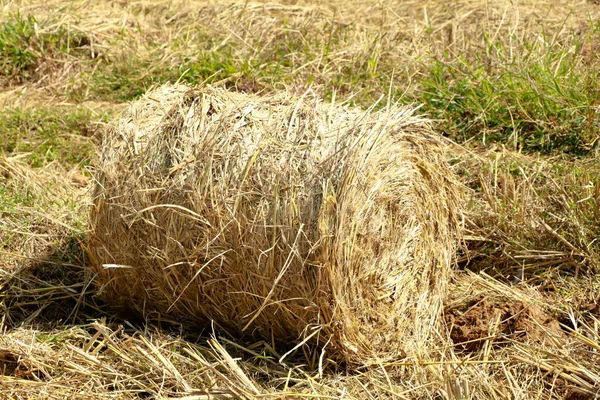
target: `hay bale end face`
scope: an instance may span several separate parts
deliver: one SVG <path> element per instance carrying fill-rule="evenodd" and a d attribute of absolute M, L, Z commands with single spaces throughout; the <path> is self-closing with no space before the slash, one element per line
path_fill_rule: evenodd
<path fill-rule="evenodd" d="M 394 107 L 367 112 L 322 102 L 313 95 L 260 97 L 211 88 L 191 89 L 185 86 L 165 86 L 152 91 L 131 106 L 105 135 L 98 164 L 92 211 L 89 253 L 100 294 L 115 307 L 147 316 L 169 316 L 201 326 L 211 322 L 232 334 L 262 337 L 288 349 L 299 344 L 325 352 L 329 358 L 360 364 L 390 360 L 420 352 L 435 336 L 451 260 L 458 243 L 458 205 L 460 198 L 439 142 L 427 123 L 408 110 Z"/>

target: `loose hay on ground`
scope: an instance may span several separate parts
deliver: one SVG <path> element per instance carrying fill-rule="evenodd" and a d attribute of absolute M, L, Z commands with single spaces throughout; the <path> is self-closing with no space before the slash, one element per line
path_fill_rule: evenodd
<path fill-rule="evenodd" d="M 89 252 L 101 295 L 119 309 L 148 317 L 169 316 L 205 327 L 210 321 L 232 334 L 258 336 L 270 340 L 282 352 L 302 343 L 306 351 L 317 348 L 335 360 L 365 364 L 421 354 L 432 341 L 439 324 L 443 294 L 458 237 L 460 194 L 443 157 L 443 149 L 426 121 L 407 110 L 390 106 L 376 113 L 321 102 L 310 92 L 297 99 L 283 94 L 266 98 L 232 93 L 214 88 L 191 89 L 185 86 L 165 86 L 152 91 L 135 103 L 105 135 L 97 170 Z M 321 351 L 306 353 L 314 361 L 323 356 Z"/>

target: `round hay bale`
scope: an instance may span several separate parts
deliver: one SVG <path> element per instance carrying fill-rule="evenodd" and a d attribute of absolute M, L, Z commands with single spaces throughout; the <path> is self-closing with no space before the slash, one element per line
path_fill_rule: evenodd
<path fill-rule="evenodd" d="M 443 148 L 426 121 L 413 115 L 412 110 L 390 107 L 374 113 L 323 103 L 309 92 L 300 98 L 283 95 L 259 97 L 210 88 L 192 89 L 180 85 L 157 88 L 135 103 L 105 135 L 96 174 L 97 181 L 91 214 L 90 259 L 102 296 L 115 307 L 146 316 L 167 316 L 201 326 L 212 323 L 232 334 L 263 337 L 283 349 L 301 345 L 325 353 L 332 359 L 362 364 L 390 360 L 417 353 L 435 336 L 442 305 L 442 296 L 458 241 L 458 208 L 460 197 L 450 170 L 443 160 Z"/>

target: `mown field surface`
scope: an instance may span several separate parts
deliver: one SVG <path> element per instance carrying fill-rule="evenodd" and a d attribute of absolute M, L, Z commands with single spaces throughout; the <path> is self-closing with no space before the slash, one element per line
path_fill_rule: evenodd
<path fill-rule="evenodd" d="M 600 397 L 600 161 L 600 5 L 593 1 L 394 1 L 168 2 L 152 1 L 31 1 L 0 2 L 0 318 L 0 398 L 189 398 L 291 398 L 580 399 Z M 395 102 L 419 109 L 448 141 L 447 159 L 460 179 L 468 201 L 464 214 L 465 237 L 445 303 L 445 330 L 439 334 L 443 347 L 432 350 L 428 359 L 407 359 L 358 370 L 308 360 L 300 354 L 279 364 L 280 351 L 268 342 L 248 343 L 218 334 L 190 332 L 169 321 L 146 323 L 119 317 L 98 300 L 85 264 L 94 157 L 105 127 L 131 102 L 156 85 L 177 81 L 195 85 L 207 84 L 259 95 L 282 90 L 299 95 L 311 88 L 325 99 L 364 108 Z"/>

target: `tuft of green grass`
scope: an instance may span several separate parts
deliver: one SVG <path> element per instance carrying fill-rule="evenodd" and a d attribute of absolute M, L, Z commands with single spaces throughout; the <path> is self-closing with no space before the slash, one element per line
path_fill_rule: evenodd
<path fill-rule="evenodd" d="M 8 84 L 13 83 L 22 83 L 35 78 L 41 65 L 45 63 L 52 64 L 57 58 L 80 54 L 83 48 L 91 43 L 85 34 L 62 27 L 50 32 L 41 30 L 35 17 L 31 15 L 23 16 L 19 13 L 11 16 L 9 20 L 0 24 L 0 79 L 0 83 Z"/>
<path fill-rule="evenodd" d="M 22 191 L 15 191 L 2 185 L 0 188 L 0 216 L 7 212 L 11 212 L 17 208 L 21 206 L 31 207 L 34 203 L 34 196 L 30 190 L 26 189 Z M 4 183 L 2 179 L 0 182 Z"/>
<path fill-rule="evenodd" d="M 29 43 L 35 35 L 35 19 L 31 16 L 23 19 L 18 13 L 13 20 L 6 22 L 0 26 L 0 51 L 3 55 L 0 62 L 0 73 L 2 77 L 15 77 L 24 74 L 33 69 L 38 58 L 36 54 L 29 48 Z"/>
<path fill-rule="evenodd" d="M 597 141 L 600 127 L 600 73 L 595 64 L 587 62 L 583 50 L 587 44 L 585 39 L 574 35 L 560 44 L 549 38 L 539 41 L 514 39 L 513 47 L 500 42 L 488 43 L 473 54 L 449 59 L 439 58 L 433 61 L 426 76 L 420 83 L 420 90 L 412 99 L 424 102 L 424 110 L 439 121 L 442 128 L 460 142 L 476 140 L 486 144 L 495 142 L 508 144 L 514 148 L 532 152 L 553 153 L 557 151 L 579 155 L 588 153 Z M 587 41 L 599 40 L 600 30 L 593 28 Z"/>
<path fill-rule="evenodd" d="M 94 145 L 92 138 L 96 130 L 95 118 L 89 110 L 79 109 L 65 113 L 63 109 L 45 108 L 31 110 L 7 109 L 0 117 L 0 151 L 9 154 L 28 153 L 27 159 L 31 166 L 40 167 L 52 161 L 58 161 L 65 165 L 77 165 L 82 167 L 89 165 L 94 153 Z"/>

